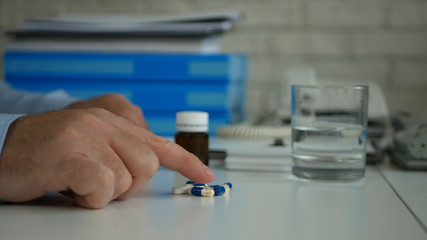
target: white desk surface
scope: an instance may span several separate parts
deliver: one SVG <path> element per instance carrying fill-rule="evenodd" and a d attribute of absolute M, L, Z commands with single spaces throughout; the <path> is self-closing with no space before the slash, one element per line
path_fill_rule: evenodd
<path fill-rule="evenodd" d="M 112 202 L 106 208 L 99 210 L 89 210 L 75 206 L 69 199 L 55 194 L 24 204 L 0 203 L 0 239 L 89 239 L 93 240 L 126 239 L 286 239 L 387 239 L 427 239 L 427 233 L 386 181 L 377 167 L 368 166 L 365 179 L 359 181 L 347 183 L 308 181 L 297 179 L 290 174 L 280 173 L 245 172 L 225 171 L 221 162 L 215 161 L 212 167 L 216 174 L 215 183 L 232 182 L 234 187 L 229 195 L 210 198 L 183 195 L 171 196 L 171 187 L 182 185 L 186 180 L 182 176 L 166 169 L 160 169 L 148 187 L 129 200 Z M 421 183 L 413 189 L 404 190 L 414 181 L 425 181 L 427 173 L 423 172 L 413 174 L 405 173 L 401 174 L 400 170 L 385 168 L 384 173 L 400 192 L 405 199 L 424 222 L 426 218 L 426 184 Z"/>
<path fill-rule="evenodd" d="M 427 171 L 406 171 L 398 168 L 394 165 L 390 164 L 383 164 L 379 166 L 379 170 L 390 184 L 402 201 L 423 226 L 427 233 Z"/>

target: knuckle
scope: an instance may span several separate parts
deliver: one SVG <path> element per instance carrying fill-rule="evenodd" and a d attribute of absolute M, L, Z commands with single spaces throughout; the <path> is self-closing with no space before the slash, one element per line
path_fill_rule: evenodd
<path fill-rule="evenodd" d="M 122 102 L 128 102 L 128 101 L 123 95 L 115 93 L 110 93 L 112 94 L 108 94 L 104 95 L 107 100 L 108 98 L 108 101 L 117 102 L 117 101 Z"/>
<path fill-rule="evenodd" d="M 143 116 L 143 112 L 141 108 L 135 105 L 132 105 L 132 108 L 135 114 L 135 115 L 139 116 Z"/>
<path fill-rule="evenodd" d="M 113 93 L 111 94 L 104 95 L 102 101 L 108 106 L 113 107 L 111 106 L 116 106 L 117 110 L 123 109 L 127 107 L 125 106 L 131 105 L 127 98 L 122 95 Z"/>
<path fill-rule="evenodd" d="M 68 184 L 71 188 L 75 192 L 82 195 L 87 194 L 88 186 L 92 184 L 93 180 L 93 176 L 98 172 L 98 166 L 93 162 L 86 160 L 88 159 L 81 158 L 77 153 L 77 157 L 73 157 L 67 161 L 64 165 L 65 169 L 65 174 L 69 176 L 65 178 L 69 179 Z"/>
<path fill-rule="evenodd" d="M 128 172 L 127 174 L 123 174 L 117 182 L 115 188 L 115 195 L 118 196 L 127 191 L 131 186 L 133 181 L 132 177 Z"/>
<path fill-rule="evenodd" d="M 66 139 L 68 138 L 73 139 L 79 136 L 81 130 L 72 123 L 68 124 L 67 124 L 62 127 L 57 129 L 54 134 L 57 138 L 62 139 Z"/>
<path fill-rule="evenodd" d="M 137 141 L 135 137 L 130 133 L 126 132 L 122 132 L 121 137 L 121 139 L 119 139 L 123 142 L 122 143 L 128 146 L 132 146 L 136 144 Z"/>
<path fill-rule="evenodd" d="M 110 113 L 106 110 L 101 108 L 88 108 L 84 109 L 72 110 L 74 112 L 68 118 L 63 125 L 63 129 L 62 130 L 71 134 L 76 133 L 80 133 L 83 131 L 82 127 L 86 128 L 90 126 L 102 126 L 105 122 L 102 117 Z"/>
<path fill-rule="evenodd" d="M 132 182 L 132 176 L 120 160 L 116 159 L 113 160 L 106 164 L 113 174 L 115 182 L 114 180 L 115 185 L 114 188 L 115 194 L 120 194 L 124 192 L 131 186 Z"/>
<path fill-rule="evenodd" d="M 67 124 L 66 126 L 70 127 L 74 127 L 80 123 L 87 124 L 91 124 L 96 123 L 100 120 L 98 116 L 103 114 L 103 109 L 97 108 L 88 108 L 84 109 L 76 109 L 71 110 L 72 112 L 68 118 Z"/>
<path fill-rule="evenodd" d="M 151 159 L 152 160 L 148 162 L 150 163 L 147 167 L 147 175 L 150 179 L 151 178 L 155 175 L 158 170 L 159 166 L 159 162 L 157 158 L 158 157 L 155 157 Z"/>
<path fill-rule="evenodd" d="M 156 149 L 167 149 L 171 148 L 174 143 L 173 143 L 165 138 L 158 136 L 152 132 L 147 130 L 146 132 L 145 130 L 145 142 L 150 146 L 151 146 Z"/>
<path fill-rule="evenodd" d="M 99 185 L 103 188 L 109 188 L 114 185 L 115 181 L 115 175 L 112 170 L 111 170 L 107 168 L 103 170 L 102 173 L 98 174 L 97 180 Z"/>
<path fill-rule="evenodd" d="M 84 182 L 89 180 L 98 170 L 98 164 L 89 160 L 90 159 L 86 159 L 86 155 L 82 153 L 76 153 L 77 157 L 73 159 L 73 163 L 71 163 L 75 165 L 73 173 L 74 177 L 78 180 Z"/>
<path fill-rule="evenodd" d="M 141 168 L 141 174 L 139 175 L 144 175 L 149 178 L 153 177 L 157 171 L 159 167 L 159 161 L 156 155 L 152 149 L 147 146 L 143 145 L 141 148 L 143 160 L 144 164 L 142 164 Z"/>
<path fill-rule="evenodd" d="M 92 120 L 99 119 L 99 116 L 102 116 L 110 113 L 109 111 L 103 108 L 97 107 L 94 107 L 90 108 L 84 109 L 88 111 L 84 111 L 83 109 L 83 117 L 86 117 L 85 120 Z"/>

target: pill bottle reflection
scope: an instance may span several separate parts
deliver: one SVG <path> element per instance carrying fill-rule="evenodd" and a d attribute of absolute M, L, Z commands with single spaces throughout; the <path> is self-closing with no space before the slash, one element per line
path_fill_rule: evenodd
<path fill-rule="evenodd" d="M 175 142 L 182 147 L 195 155 L 206 165 L 208 165 L 209 151 L 209 138 L 208 131 L 209 117 L 207 112 L 193 111 L 184 111 L 176 113 L 176 126 L 177 132 L 175 136 Z"/>

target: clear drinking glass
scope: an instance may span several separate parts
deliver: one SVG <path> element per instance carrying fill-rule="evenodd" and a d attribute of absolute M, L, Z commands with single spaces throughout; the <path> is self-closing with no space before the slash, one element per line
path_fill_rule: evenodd
<path fill-rule="evenodd" d="M 333 180 L 352 180 L 364 177 L 365 173 L 367 130 L 368 86 L 322 85 L 292 85 L 292 144 L 293 174 L 301 178 Z"/>

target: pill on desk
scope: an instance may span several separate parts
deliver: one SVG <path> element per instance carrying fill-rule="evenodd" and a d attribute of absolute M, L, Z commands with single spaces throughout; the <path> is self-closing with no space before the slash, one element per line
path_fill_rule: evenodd
<path fill-rule="evenodd" d="M 215 196 L 219 196 L 223 195 L 226 191 L 226 188 L 222 186 L 218 185 L 212 185 L 214 186 L 210 186 L 214 189 L 215 194 L 214 194 Z"/>
<path fill-rule="evenodd" d="M 226 183 L 222 185 L 225 189 L 226 193 L 229 193 L 232 187 L 231 183 Z"/>
<path fill-rule="evenodd" d="M 175 195 L 181 194 L 185 194 L 187 193 L 189 189 L 193 188 L 193 185 L 187 184 L 186 185 L 179 187 L 173 187 L 172 189 L 172 193 Z"/>
<path fill-rule="evenodd" d="M 205 184 L 194 183 L 196 184 L 192 185 L 192 187 L 187 189 L 187 193 L 191 195 L 193 193 L 191 193 L 192 188 L 202 188 L 204 188 L 208 186 Z"/>
<path fill-rule="evenodd" d="M 207 184 L 204 184 L 196 183 L 195 182 L 194 187 L 201 187 L 202 188 L 207 187 Z"/>
<path fill-rule="evenodd" d="M 194 187 L 195 182 L 189 181 L 187 181 L 187 182 L 184 186 L 180 187 L 176 187 L 172 188 L 172 193 L 176 195 L 180 194 L 184 194 L 188 193 L 188 190 L 192 190 L 190 189 Z"/>
<path fill-rule="evenodd" d="M 232 189 L 232 184 L 230 182 L 227 182 L 223 184 L 226 185 L 231 189 Z"/>
<path fill-rule="evenodd" d="M 194 182 L 192 183 L 186 183 L 184 186 L 188 188 L 190 188 L 194 187 L 195 183 Z"/>
<path fill-rule="evenodd" d="M 200 196 L 204 196 L 208 197 L 215 196 L 220 196 L 230 192 L 231 187 L 232 189 L 232 184 L 229 182 L 227 182 L 222 185 L 211 185 L 196 183 L 192 181 L 187 181 L 185 185 L 181 187 L 176 187 L 172 188 L 172 193 L 175 194 L 184 194 L 186 193 L 191 195 Z"/>
<path fill-rule="evenodd" d="M 191 189 L 191 194 L 195 196 L 207 197 L 211 197 L 215 195 L 215 193 L 214 189 L 207 187 L 203 188 L 199 187 L 195 187 Z"/>

